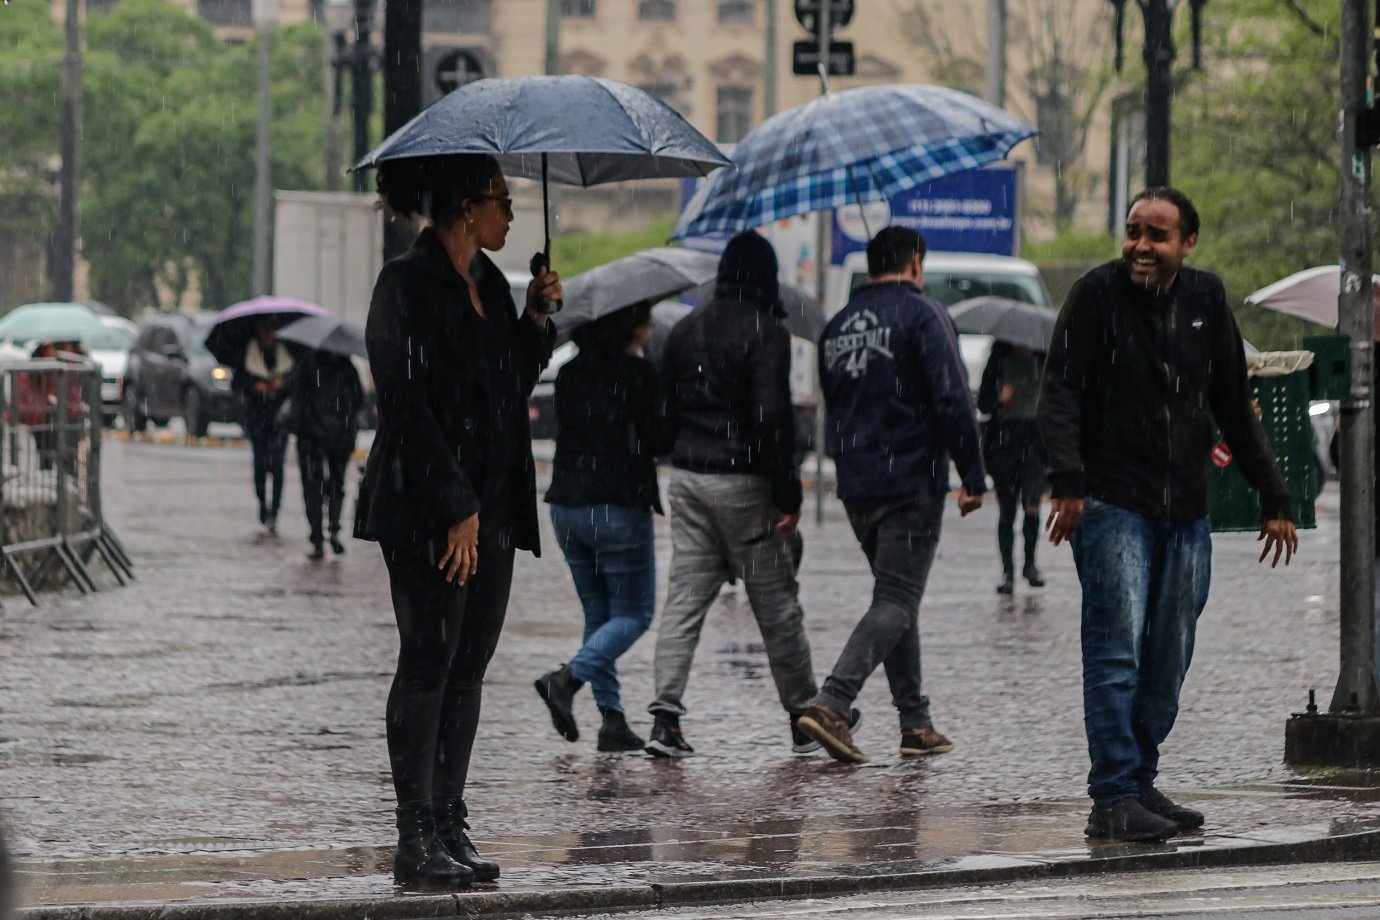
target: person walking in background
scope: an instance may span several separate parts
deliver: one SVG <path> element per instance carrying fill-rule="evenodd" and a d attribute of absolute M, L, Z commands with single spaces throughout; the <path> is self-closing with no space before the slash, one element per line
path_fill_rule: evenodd
<path fill-rule="evenodd" d="M 870 283 L 855 289 L 847 305 L 828 322 L 820 337 L 819 370 L 827 411 L 827 445 L 837 468 L 838 493 L 875 578 L 871 603 L 853 631 L 828 678 L 798 726 L 841 762 L 864 763 L 870 759 L 854 744 L 850 722 L 853 701 L 879 663 L 884 668 L 899 717 L 901 756 L 934 755 L 952 750 L 952 742 L 933 728 L 928 698 L 922 693 L 919 606 L 938 546 L 951 454 L 963 481 L 956 500 L 962 516 L 980 507 L 986 487 L 976 419 L 952 321 L 942 306 L 922 293 L 925 240 L 913 229 L 895 226 L 882 229 L 866 247 Z"/>
<path fill-rule="evenodd" d="M 1156 787 L 1160 749 L 1178 714 L 1180 690 L 1192 657 L 1197 620 L 1207 601 L 1212 561 L 1206 470 L 1211 445 L 1209 410 L 1247 481 L 1260 493 L 1264 552 L 1288 563 L 1297 548 L 1290 496 L 1251 401 L 1242 342 L 1220 277 L 1182 264 L 1198 242 L 1199 213 L 1183 192 L 1162 186 L 1136 195 L 1126 220 L 1122 257 L 1092 269 L 1074 284 L 1057 319 L 1037 410 L 1040 434 L 1049 457 L 1052 505 L 1047 524 L 1053 545 L 1070 540 L 1081 585 L 1084 717 L 1091 763 L 1088 784 L 1093 804 L 1085 833 L 1090 837 L 1154 841 L 1203 824 L 1203 814 L 1175 803 Z"/>
<path fill-rule="evenodd" d="M 375 286 L 366 327 L 366 345 L 378 395 L 379 423 L 361 490 L 355 536 L 380 542 L 388 572 L 399 637 L 398 667 L 387 703 L 386 733 L 397 807 L 398 846 L 393 864 L 396 881 L 461 885 L 498 878 L 500 866 L 479 856 L 467 834 L 466 782 L 481 707 L 483 678 L 504 624 L 517 549 L 539 552 L 535 478 L 528 421 L 528 398 L 551 352 L 555 331 L 541 305 L 563 296 L 557 275 L 543 269 L 528 286 L 524 311 L 518 312 L 503 274 L 483 251 L 503 248 L 513 216 L 512 201 L 498 162 L 486 155 L 458 155 L 386 162 L 379 169 L 378 188 L 387 207 L 400 218 L 425 214 L 430 220 L 409 251 L 385 264 Z"/>
<path fill-rule="evenodd" d="M 682 757 L 694 754 L 679 726 L 691 664 L 706 614 L 725 582 L 735 575 L 741 581 L 761 632 L 780 701 L 789 715 L 795 750 L 815 749 L 819 745 L 800 733 L 796 721 L 816 691 L 796 579 L 803 544 L 797 531 L 802 495 L 794 454 L 794 430 L 789 386 L 790 336 L 782 322 L 776 253 L 768 241 L 750 230 L 732 238 L 721 255 L 714 297 L 676 324 L 667 341 L 664 362 L 669 412 L 675 436 L 668 493 L 671 507 L 672 558 L 668 593 L 657 638 L 654 667 L 656 695 L 648 710 L 656 717 L 647 750 L 656 757 Z"/>
<path fill-rule="evenodd" d="M 232 377 L 232 388 L 241 395 L 244 405 L 244 429 L 251 443 L 253 458 L 254 484 L 259 506 L 259 520 L 272 534 L 276 532 L 283 491 L 283 479 L 288 433 L 279 429 L 277 418 L 279 410 L 287 396 L 289 377 L 293 368 L 293 360 L 285 344 L 277 340 L 274 322 L 270 316 L 256 318 L 253 335 L 247 343 L 243 359 Z M 271 494 L 267 483 L 272 477 Z"/>
<path fill-rule="evenodd" d="M 579 739 L 573 711 L 573 697 L 584 683 L 589 683 L 603 719 L 597 742 L 599 751 L 641 751 L 647 743 L 627 725 L 615 663 L 652 624 L 656 594 L 653 512 L 662 514 L 655 458 L 671 450 L 671 433 L 658 376 L 643 354 L 652 332 L 651 302 L 627 307 L 577 328 L 573 336 L 580 353 L 561 368 L 555 384 L 555 408 L 558 425 L 551 486 L 546 496 L 556 537 L 566 559 L 584 612 L 584 642 L 571 661 L 536 680 L 536 690 L 549 708 L 556 731 L 569 742 Z"/>
<path fill-rule="evenodd" d="M 1028 348 L 995 341 L 982 377 L 977 402 L 978 411 L 990 417 L 983 429 L 983 455 L 994 484 L 998 505 L 998 541 L 1003 573 L 997 591 L 1008 596 L 1014 592 L 1014 528 L 1018 508 L 1023 510 L 1024 565 L 1021 574 L 1030 586 L 1038 588 L 1046 585 L 1034 559 L 1040 538 L 1040 506 L 1045 487 L 1045 460 L 1035 416 L 1044 356 Z"/>
<path fill-rule="evenodd" d="M 345 548 L 339 536 L 347 470 L 354 451 L 358 427 L 357 415 L 364 398 L 358 373 L 349 357 L 318 350 L 307 350 L 299 357 L 291 379 L 290 392 L 293 431 L 296 436 L 299 468 L 312 550 L 309 557 L 316 560 L 324 559 L 323 503 L 325 507 L 331 548 L 338 555 L 344 554 Z"/>

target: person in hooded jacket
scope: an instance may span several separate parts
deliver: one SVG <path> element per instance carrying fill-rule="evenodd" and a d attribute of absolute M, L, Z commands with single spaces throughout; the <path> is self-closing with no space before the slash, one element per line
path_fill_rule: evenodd
<path fill-rule="evenodd" d="M 409 251 L 385 264 L 375 286 L 366 327 L 366 345 L 378 397 L 379 427 L 368 458 L 356 519 L 356 537 L 379 541 L 387 567 L 400 643 L 398 669 L 387 702 L 386 733 L 397 806 L 399 841 L 393 865 L 396 881 L 462 886 L 499 877 L 499 866 L 479 856 L 468 836 L 466 784 L 481 704 L 483 679 L 506 616 L 516 549 L 539 553 L 535 476 L 527 401 L 550 354 L 556 332 L 542 306 L 563 296 L 556 273 L 542 269 L 528 286 L 525 308 L 518 312 L 503 274 L 482 250 L 502 249 L 513 217 L 512 199 L 497 161 L 485 155 L 458 155 L 386 162 L 379 168 L 378 187 L 387 208 L 398 216 L 426 215 L 429 221 Z"/>
<path fill-rule="evenodd" d="M 803 494 L 794 455 L 794 427 L 789 385 L 791 338 L 783 323 L 776 253 L 768 241 L 751 230 L 732 237 L 721 256 L 714 297 L 677 323 L 668 338 L 664 359 L 669 415 L 675 435 L 668 495 L 671 507 L 672 558 L 668 592 L 656 643 L 655 664 L 656 699 L 648 706 L 655 720 L 647 751 L 655 756 L 676 758 L 694 754 L 680 727 L 690 669 L 704 620 L 721 587 L 734 575 L 741 581 L 762 634 L 778 696 L 789 717 L 796 750 L 817 750 L 819 744 L 801 734 L 795 722 L 817 692 L 796 577 L 803 547 L 797 526 Z"/>
<path fill-rule="evenodd" d="M 585 616 L 584 644 L 569 662 L 536 680 L 536 689 L 550 710 L 556 731 L 569 742 L 580 736 L 573 712 L 573 695 L 588 681 L 603 719 L 596 744 L 600 751 L 641 751 L 646 743 L 626 723 L 615 663 L 651 625 L 655 609 L 656 591 L 653 513 L 662 514 L 655 457 L 668 453 L 672 445 L 666 402 L 655 370 L 643 354 L 653 332 L 650 301 L 623 308 L 577 328 L 573 336 L 580 353 L 560 369 L 555 385 L 555 405 L 558 427 L 551 485 L 546 496 L 556 537 L 567 561 Z"/>
<path fill-rule="evenodd" d="M 363 400 L 363 392 L 358 373 L 349 357 L 316 350 L 305 350 L 297 360 L 289 388 L 300 475 L 312 549 L 310 559 L 324 559 L 323 503 L 326 509 L 331 549 L 338 555 L 344 554 L 345 548 L 339 537 L 347 471 L 354 450 L 358 428 L 357 415 Z"/>

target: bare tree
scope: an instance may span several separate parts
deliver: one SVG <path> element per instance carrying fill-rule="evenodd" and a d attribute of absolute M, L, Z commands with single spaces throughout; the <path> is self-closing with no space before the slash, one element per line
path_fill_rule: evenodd
<path fill-rule="evenodd" d="M 1079 203 L 1093 186 L 1093 175 L 1083 164 L 1091 126 L 1113 80 L 1110 48 L 1112 37 L 1108 5 L 1081 0 L 1008 0 L 1008 73 L 1019 91 L 1007 98 L 1010 107 L 1041 131 L 1037 143 L 1037 162 L 1052 167 L 1055 181 L 1055 222 L 1061 229 L 1071 223 Z M 928 57 L 935 80 L 965 91 L 981 94 L 986 55 L 984 31 L 975 20 L 972 3 L 957 8 L 931 0 L 898 0 L 901 31 Z M 960 36 L 972 36 L 961 46 Z"/>

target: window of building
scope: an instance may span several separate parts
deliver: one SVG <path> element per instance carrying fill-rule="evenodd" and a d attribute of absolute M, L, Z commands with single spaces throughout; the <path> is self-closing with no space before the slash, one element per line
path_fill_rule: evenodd
<path fill-rule="evenodd" d="M 252 0 L 197 0 L 197 12 L 200 17 L 213 25 L 221 26 L 252 27 L 253 21 Z"/>
<path fill-rule="evenodd" d="M 574 18 L 593 18 L 596 14 L 596 0 L 562 0 L 561 11 L 562 16 Z"/>
<path fill-rule="evenodd" d="M 718 21 L 723 24 L 731 24 L 752 25 L 755 20 L 756 0 L 722 0 L 718 4 Z"/>
<path fill-rule="evenodd" d="M 459 33 L 486 35 L 491 33 L 493 0 L 424 0 L 423 13 L 423 30 L 429 32 Z"/>
<path fill-rule="evenodd" d="M 676 5 L 675 0 L 639 0 L 638 7 L 638 18 L 645 21 L 662 21 L 666 22 L 675 21 L 676 17 Z"/>
<path fill-rule="evenodd" d="M 721 143 L 737 143 L 751 129 L 752 121 L 753 93 L 752 88 L 742 87 L 720 87 L 717 91 L 716 122 L 716 140 Z"/>

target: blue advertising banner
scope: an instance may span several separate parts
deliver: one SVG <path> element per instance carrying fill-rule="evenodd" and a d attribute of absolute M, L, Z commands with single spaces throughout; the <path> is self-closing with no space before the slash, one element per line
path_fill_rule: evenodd
<path fill-rule="evenodd" d="M 831 243 L 831 263 L 839 266 L 850 253 L 864 251 L 867 241 L 867 228 L 874 232 L 890 224 L 912 227 L 924 236 L 928 249 L 933 251 L 986 253 L 1013 256 L 1018 253 L 1018 167 L 1010 162 L 945 176 L 894 196 L 889 202 L 876 202 L 866 205 L 866 226 L 856 206 L 835 211 Z"/>

